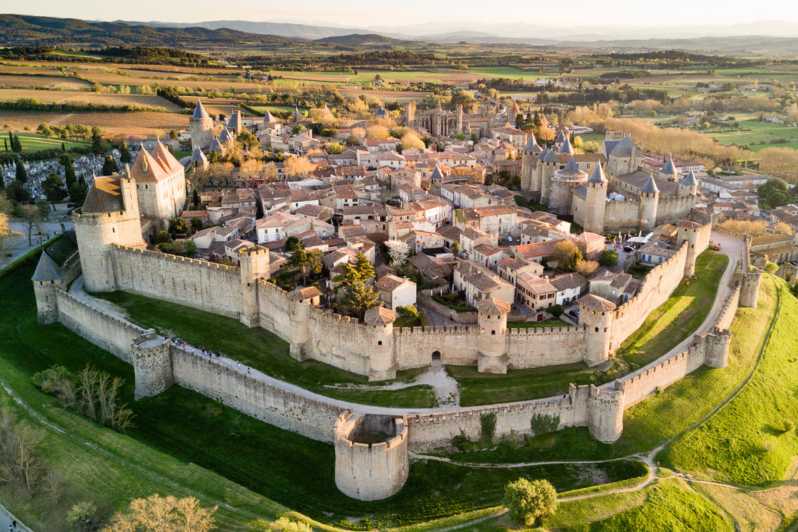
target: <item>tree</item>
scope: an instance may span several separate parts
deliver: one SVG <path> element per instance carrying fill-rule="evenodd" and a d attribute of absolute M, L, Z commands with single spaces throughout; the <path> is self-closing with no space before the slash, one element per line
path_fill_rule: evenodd
<path fill-rule="evenodd" d="M 33 229 L 41 220 L 41 210 L 35 205 L 30 204 L 20 205 L 18 211 L 20 216 L 26 224 L 27 228 L 27 237 L 29 246 L 33 245 L 32 239 L 33 233 Z"/>
<path fill-rule="evenodd" d="M 296 236 L 291 236 L 286 239 L 284 250 L 287 252 L 292 252 L 296 250 L 301 244 L 299 240 Z"/>
<path fill-rule="evenodd" d="M 251 532 L 312 532 L 313 528 L 309 525 L 303 522 L 297 521 L 292 521 L 289 517 L 283 516 L 276 521 L 270 522 L 264 519 L 259 519 L 251 523 L 249 523 L 248 528 Z"/>
<path fill-rule="evenodd" d="M 290 177 L 304 177 L 311 173 L 316 169 L 316 165 L 310 162 L 310 160 L 306 157 L 299 157 L 295 156 L 286 159 L 284 163 L 284 173 Z"/>
<path fill-rule="evenodd" d="M 77 182 L 70 186 L 68 190 L 70 199 L 73 203 L 77 205 L 81 205 L 84 203 L 88 190 L 88 188 L 82 175 Z"/>
<path fill-rule="evenodd" d="M 92 128 L 91 135 L 92 150 L 95 154 L 99 155 L 105 153 L 106 147 L 101 134 L 101 130 L 96 126 Z"/>
<path fill-rule="evenodd" d="M 555 244 L 551 259 L 557 262 L 557 268 L 564 271 L 575 271 L 577 264 L 582 258 L 581 252 L 574 242 L 570 240 L 563 240 Z"/>
<path fill-rule="evenodd" d="M 195 217 L 191 218 L 191 229 L 192 233 L 196 232 L 202 229 L 203 227 L 203 223 L 201 219 L 199 218 Z"/>
<path fill-rule="evenodd" d="M 23 183 L 27 182 L 28 176 L 27 171 L 22 160 L 18 158 L 16 161 L 16 179 L 19 183 Z"/>
<path fill-rule="evenodd" d="M 411 130 L 404 133 L 404 134 L 401 138 L 401 146 L 403 150 L 408 149 L 413 149 L 424 150 L 426 146 L 423 141 L 418 135 L 417 133 Z"/>
<path fill-rule="evenodd" d="M 102 530 L 106 532 L 208 532 L 214 528 L 214 517 L 217 507 L 209 508 L 203 508 L 195 497 L 187 497 L 179 499 L 173 496 L 164 497 L 155 494 L 145 498 L 134 499 L 130 504 L 126 512 L 115 514 L 107 527 Z"/>
<path fill-rule="evenodd" d="M 198 192 L 195 187 L 192 191 L 192 198 L 191 202 L 194 209 L 198 208 L 201 206 L 201 202 L 200 197 Z"/>
<path fill-rule="evenodd" d="M 528 527 L 539 526 L 542 520 L 554 514 L 557 507 L 557 493 L 553 486 L 546 480 L 531 480 L 520 478 L 509 483 L 505 488 L 504 502 L 508 509 L 513 520 Z"/>
<path fill-rule="evenodd" d="M 387 127 L 380 125 L 372 125 L 367 128 L 366 134 L 368 139 L 373 140 L 383 140 L 388 139 L 390 135 L 389 130 Z"/>
<path fill-rule="evenodd" d="M 126 164 L 132 162 L 132 158 L 127 142 L 123 142 L 120 147 L 120 162 Z"/>
<path fill-rule="evenodd" d="M 0 411 L 0 484 L 11 485 L 11 492 L 26 493 L 30 495 L 38 489 L 41 482 L 46 479 L 47 471 L 44 464 L 39 457 L 39 448 L 43 435 L 17 420 L 11 411 L 3 407 Z"/>
<path fill-rule="evenodd" d="M 379 300 L 379 295 L 370 284 L 376 274 L 374 268 L 363 253 L 358 253 L 354 261 L 344 264 L 343 273 L 335 278 L 336 282 L 340 283 L 340 287 L 343 292 L 341 299 L 344 308 L 353 315 L 362 318 L 366 310 L 378 304 Z"/>
<path fill-rule="evenodd" d="M 83 501 L 73 505 L 68 512 L 65 520 L 72 530 L 79 532 L 90 532 L 98 529 L 97 509 L 95 504 L 89 501 Z"/>
<path fill-rule="evenodd" d="M 317 275 L 322 272 L 323 264 L 321 252 L 315 250 L 310 252 L 305 249 L 301 242 L 297 242 L 293 247 L 293 253 L 290 261 L 291 265 L 298 269 L 302 277 L 302 285 L 306 283 L 307 278 L 309 274 Z M 288 241 L 285 246 L 288 247 Z"/>
<path fill-rule="evenodd" d="M 607 249 L 602 252 L 599 258 L 599 265 L 606 267 L 613 267 L 617 265 L 619 261 L 619 257 L 616 251 L 611 249 Z"/>
<path fill-rule="evenodd" d="M 410 251 L 408 244 L 406 242 L 397 240 L 390 240 L 385 242 L 386 247 L 388 251 L 388 256 L 389 256 L 391 265 L 398 268 L 404 265 L 408 258 Z"/>
<path fill-rule="evenodd" d="M 76 178 L 73 163 L 71 158 L 67 155 L 62 155 L 60 159 L 60 163 L 64 168 L 64 177 L 67 190 L 69 190 L 76 182 Z"/>
<path fill-rule="evenodd" d="M 103 164 L 102 170 L 102 174 L 107 176 L 112 175 L 118 172 L 118 167 L 114 158 L 110 155 L 106 155 Z"/>
<path fill-rule="evenodd" d="M 63 185 L 60 177 L 56 174 L 50 174 L 46 180 L 42 184 L 42 188 L 48 200 L 48 201 L 55 202 L 63 200 L 66 196 L 67 192 Z"/>
<path fill-rule="evenodd" d="M 178 234 L 183 235 L 187 235 L 189 232 L 189 226 L 187 221 L 183 218 L 178 217 L 171 220 L 169 224 L 169 233 L 173 236 Z"/>
<path fill-rule="evenodd" d="M 600 264 L 596 261 L 590 260 L 578 260 L 575 267 L 575 271 L 580 274 L 584 276 L 588 276 L 595 272 L 598 268 Z"/>

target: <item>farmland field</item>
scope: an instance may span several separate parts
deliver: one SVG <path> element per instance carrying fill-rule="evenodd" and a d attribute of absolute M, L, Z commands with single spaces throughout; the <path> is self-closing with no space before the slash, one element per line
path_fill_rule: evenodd
<path fill-rule="evenodd" d="M 103 94 L 81 91 L 61 91 L 39 90 L 9 89 L 0 89 L 0 101 L 15 101 L 21 99 L 33 99 L 40 103 L 79 104 L 114 106 L 132 106 L 163 109 L 168 111 L 175 112 L 181 110 L 178 106 L 158 96 L 117 94 Z"/>
<path fill-rule="evenodd" d="M 165 134 L 174 129 L 179 130 L 187 127 L 190 115 L 168 112 L 105 112 L 93 113 L 89 112 L 73 113 L 17 111 L 3 112 L 0 118 L 0 129 L 15 131 L 33 131 L 42 123 L 60 126 L 70 124 L 100 127 L 108 137 L 119 137 L 142 138 Z"/>
<path fill-rule="evenodd" d="M 87 90 L 91 88 L 90 83 L 77 78 L 65 76 L 29 75 L 21 75 L 0 73 L 0 88 L 7 89 L 40 89 L 63 90 Z"/>
<path fill-rule="evenodd" d="M 747 120 L 740 123 L 740 130 L 708 133 L 721 144 L 742 146 L 755 152 L 770 147 L 786 147 L 798 149 L 798 127 L 794 127 L 755 120 Z"/>

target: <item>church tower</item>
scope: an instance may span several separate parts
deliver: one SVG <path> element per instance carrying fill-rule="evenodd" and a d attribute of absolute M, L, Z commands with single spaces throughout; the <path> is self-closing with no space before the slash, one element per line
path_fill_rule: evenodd
<path fill-rule="evenodd" d="M 213 133 L 213 120 L 207 112 L 199 99 L 198 99 L 193 112 L 189 127 L 189 133 L 191 137 L 192 147 L 206 148 L 210 143 Z"/>

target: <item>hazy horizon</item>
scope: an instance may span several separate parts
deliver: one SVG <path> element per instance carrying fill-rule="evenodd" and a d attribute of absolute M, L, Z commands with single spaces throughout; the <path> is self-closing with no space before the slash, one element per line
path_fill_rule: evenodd
<path fill-rule="evenodd" d="M 116 3 L 97 4 L 95 0 L 72 0 L 68 2 L 49 0 L 8 0 L 3 11 L 7 13 L 109 21 L 120 20 L 143 22 L 194 23 L 213 21 L 235 21 L 307 24 L 371 30 L 384 33 L 396 32 L 417 35 L 462 31 L 492 33 L 507 31 L 509 37 L 524 33 L 524 26 L 531 30 L 550 28 L 564 35 L 612 35 L 616 29 L 650 38 L 658 36 L 646 30 L 663 29 L 665 37 L 701 35 L 745 34 L 747 28 L 771 28 L 781 36 L 798 36 L 798 4 L 777 0 L 763 5 L 741 0 L 698 2 L 687 0 L 674 0 L 662 8 L 654 10 L 650 4 L 627 0 L 607 0 L 598 8 L 594 2 L 575 0 L 569 3 L 534 4 L 515 0 L 500 0 L 488 3 L 483 2 L 442 0 L 436 3 L 419 0 L 405 0 L 401 9 L 368 0 L 351 0 L 345 5 L 317 0 L 298 0 L 290 4 L 249 0 L 228 0 L 221 9 L 218 1 L 202 0 L 165 3 L 154 0 L 138 0 L 135 11 Z"/>

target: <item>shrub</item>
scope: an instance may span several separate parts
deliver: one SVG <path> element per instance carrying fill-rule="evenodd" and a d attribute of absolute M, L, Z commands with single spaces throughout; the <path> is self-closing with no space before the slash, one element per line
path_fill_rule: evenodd
<path fill-rule="evenodd" d="M 72 530 L 79 532 L 89 532 L 98 529 L 97 509 L 94 503 L 87 501 L 83 501 L 73 505 L 68 512 L 65 520 Z"/>
<path fill-rule="evenodd" d="M 508 509 L 513 520 L 528 527 L 537 526 L 545 518 L 554 514 L 557 506 L 557 494 L 553 486 L 546 480 L 530 480 L 523 478 L 506 484 L 504 502 Z"/>
<path fill-rule="evenodd" d="M 481 431 L 481 440 L 485 443 L 491 443 L 495 435 L 496 423 L 496 414 L 492 412 L 488 413 L 484 413 L 480 415 Z"/>
<path fill-rule="evenodd" d="M 452 446 L 458 450 L 462 452 L 466 450 L 469 446 L 470 442 L 465 434 L 461 431 L 460 433 L 452 438 Z"/>
<path fill-rule="evenodd" d="M 614 250 L 609 249 L 602 252 L 599 258 L 599 265 L 606 267 L 612 267 L 617 265 L 619 260 L 618 253 Z"/>
<path fill-rule="evenodd" d="M 560 422 L 560 418 L 558 415 L 534 414 L 531 419 L 530 425 L 533 433 L 536 435 L 548 433 L 556 431 L 559 427 Z"/>

